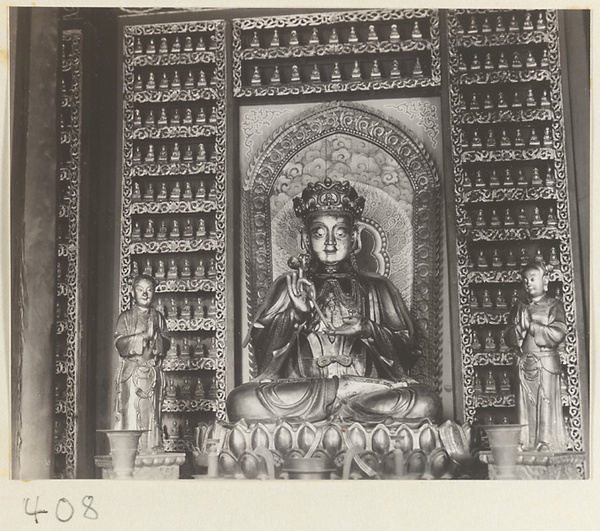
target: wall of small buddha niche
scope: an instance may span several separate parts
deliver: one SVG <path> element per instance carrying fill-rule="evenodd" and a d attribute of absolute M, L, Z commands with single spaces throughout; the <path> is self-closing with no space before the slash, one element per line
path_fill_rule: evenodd
<path fill-rule="evenodd" d="M 336 133 L 310 144 L 292 155 L 274 184 L 270 194 L 269 206 L 271 215 L 272 261 L 271 267 L 273 279 L 289 270 L 286 259 L 300 252 L 299 230 L 302 223 L 294 216 L 290 200 L 304 189 L 308 183 L 322 180 L 326 177 L 350 180 L 360 193 L 366 196 L 367 202 L 364 216 L 369 217 L 369 208 L 382 208 L 386 206 L 394 211 L 395 225 L 388 246 L 392 264 L 389 276 L 398 288 L 409 306 L 412 302 L 413 246 L 411 229 L 413 188 L 405 172 L 391 155 L 372 143 L 343 133 Z M 256 158 L 271 142 L 275 133 L 286 129 L 294 119 L 319 105 L 318 103 L 298 103 L 300 104 L 241 105 L 239 109 L 239 164 L 243 193 L 252 186 L 250 173 Z M 443 188 L 443 166 L 441 120 L 441 99 L 437 97 L 409 97 L 405 98 L 365 99 L 354 102 L 380 112 L 388 119 L 397 122 L 422 144 L 427 155 L 432 159 Z M 445 256 L 446 239 L 441 242 L 442 262 L 442 306 L 441 346 L 441 382 L 444 416 L 449 419 L 454 417 L 451 340 L 450 335 L 448 276 L 448 262 Z M 250 364 L 251 354 L 246 347 L 241 357 L 242 382 L 252 377 Z M 241 295 L 242 337 L 245 337 L 252 310 L 249 311 L 246 297 Z M 248 277 L 243 275 L 242 294 L 246 292 Z M 445 235 L 445 215 L 442 211 L 442 234 Z M 243 246 L 240 262 L 243 271 L 245 258 Z"/>

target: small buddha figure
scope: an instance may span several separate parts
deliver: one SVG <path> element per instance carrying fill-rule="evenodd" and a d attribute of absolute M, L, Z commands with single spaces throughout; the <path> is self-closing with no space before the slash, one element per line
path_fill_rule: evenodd
<path fill-rule="evenodd" d="M 397 78 L 401 77 L 401 72 L 399 67 L 398 62 L 395 58 L 392 62 L 392 66 L 390 70 L 389 77 L 392 78 Z M 358 79 L 360 79 L 360 71 L 358 68 Z M 354 76 L 354 71 L 353 69 L 352 75 Z M 356 62 L 356 66 L 358 67 L 358 63 Z M 352 79 L 356 79 L 353 76 Z"/>
<path fill-rule="evenodd" d="M 525 212 L 524 208 L 519 209 L 518 220 L 518 225 L 521 227 L 528 227 L 529 225 L 529 221 Z"/>
<path fill-rule="evenodd" d="M 548 50 L 545 48 L 543 51 L 542 56 L 540 60 L 540 65 L 538 65 L 542 68 L 548 68 L 549 64 L 548 55 Z"/>
<path fill-rule="evenodd" d="M 137 74 L 135 79 L 134 86 L 134 90 L 136 91 L 140 91 L 144 89 L 142 78 L 140 74 Z"/>
<path fill-rule="evenodd" d="M 177 36 L 176 36 L 172 46 L 171 48 L 171 52 L 174 53 L 180 53 L 181 51 L 181 45 L 180 38 Z"/>
<path fill-rule="evenodd" d="M 167 161 L 168 156 L 166 146 L 162 144 L 159 153 L 158 160 L 159 162 L 163 162 Z"/>
<path fill-rule="evenodd" d="M 143 454 L 162 447 L 161 419 L 163 382 L 162 361 L 170 346 L 165 319 L 163 315 L 155 310 L 152 305 L 157 281 L 149 275 L 140 275 L 133 280 L 134 305 L 119 315 L 114 336 L 115 346 L 120 357 L 120 364 L 116 378 L 117 388 L 115 407 L 116 422 L 113 429 L 138 429 L 147 430 L 140 439 L 138 451 Z"/>
<path fill-rule="evenodd" d="M 538 31 L 542 31 L 546 29 L 546 25 L 543 12 L 541 10 L 538 14 L 538 18 L 536 24 L 536 28 Z"/>
<path fill-rule="evenodd" d="M 529 69 L 533 69 L 537 68 L 537 63 L 530 49 L 527 54 L 526 58 L 525 67 Z"/>
<path fill-rule="evenodd" d="M 257 66 L 255 66 L 253 72 L 250 82 L 252 86 L 258 86 L 262 84 L 261 75 L 260 77 L 260 72 Z"/>
<path fill-rule="evenodd" d="M 145 163 L 153 163 L 155 162 L 155 158 L 154 147 L 151 143 L 148 147 L 148 150 L 144 159 Z"/>
<path fill-rule="evenodd" d="M 159 201 L 165 201 L 167 198 L 167 192 L 166 183 L 162 182 L 164 183 L 161 183 L 161 187 L 158 194 L 156 198 Z"/>
<path fill-rule="evenodd" d="M 517 186 L 522 187 L 526 187 L 528 186 L 528 182 L 522 170 L 520 168 L 517 172 Z"/>
<path fill-rule="evenodd" d="M 473 134 L 471 142 L 471 147 L 482 147 L 482 142 L 477 129 L 473 132 Z"/>
<path fill-rule="evenodd" d="M 487 394 L 495 394 L 497 391 L 496 381 L 492 370 L 490 368 L 487 372 L 484 385 L 484 392 Z"/>
<path fill-rule="evenodd" d="M 474 331 L 473 333 L 472 342 L 472 348 L 474 352 L 478 352 L 482 350 L 482 345 L 479 338 L 478 333 L 477 335 Z"/>
<path fill-rule="evenodd" d="M 562 291 L 560 286 L 555 287 L 554 296 L 557 300 L 562 301 Z"/>
<path fill-rule="evenodd" d="M 512 103 L 512 107 L 513 109 L 522 108 L 521 96 L 520 95 L 519 91 L 515 90 L 513 94 Z"/>
<path fill-rule="evenodd" d="M 374 25 L 369 25 L 368 30 L 367 42 L 379 42 L 379 39 L 377 33 L 376 33 Z"/>
<path fill-rule="evenodd" d="M 532 223 L 533 226 L 537 226 L 539 227 L 544 225 L 544 223 L 541 217 L 539 207 L 535 206 L 537 207 L 534 207 L 534 212 L 533 216 Z"/>
<path fill-rule="evenodd" d="M 507 208 L 505 211 L 504 220 L 503 226 L 506 228 L 510 228 L 515 226 L 515 222 L 511 214 L 510 209 Z"/>
<path fill-rule="evenodd" d="M 191 314 L 191 306 L 189 302 L 189 300 L 186 296 L 184 299 L 183 305 L 181 309 L 181 315 L 180 313 L 181 318 L 190 319 L 192 315 Z"/>
<path fill-rule="evenodd" d="M 166 73 L 162 73 L 161 80 L 159 81 L 158 88 L 161 90 L 167 90 L 169 87 L 169 81 L 167 77 Z"/>
<path fill-rule="evenodd" d="M 217 310 L 214 299 L 213 301 L 212 299 L 207 306 L 206 314 L 207 318 L 216 319 L 217 317 Z"/>
<path fill-rule="evenodd" d="M 495 168 L 493 168 L 490 176 L 489 183 L 490 187 L 499 187 L 500 185 L 500 181 L 499 179 Z"/>
<path fill-rule="evenodd" d="M 547 171 L 545 177 L 545 186 L 549 187 L 553 187 L 556 183 L 554 176 L 554 174 L 550 166 L 548 166 Z"/>
<path fill-rule="evenodd" d="M 471 16 L 469 21 L 469 25 L 467 30 L 467 34 L 476 34 L 478 33 L 478 29 L 475 17 Z"/>
<path fill-rule="evenodd" d="M 273 35 L 270 42 L 269 46 L 272 47 L 279 47 L 280 45 L 280 41 L 279 34 L 277 29 L 274 29 Z"/>
<path fill-rule="evenodd" d="M 419 78 L 423 76 L 423 72 L 419 58 L 417 57 L 414 64 L 412 73 L 412 77 L 415 78 Z"/>
<path fill-rule="evenodd" d="M 471 72 L 472 71 L 477 71 L 481 69 L 481 63 L 478 54 L 474 54 L 473 57 L 470 67 Z"/>
<path fill-rule="evenodd" d="M 509 26 L 508 31 L 511 32 L 516 32 L 520 31 L 520 28 L 518 23 L 514 14 L 513 14 L 509 23 Z"/>
<path fill-rule="evenodd" d="M 483 66 L 484 70 L 489 71 L 494 69 L 494 65 L 491 58 L 491 54 L 489 53 L 487 53 L 485 57 L 484 64 Z"/>
<path fill-rule="evenodd" d="M 174 319 L 177 319 L 179 315 L 179 308 L 173 296 L 170 300 L 170 305 L 169 316 Z"/>
<path fill-rule="evenodd" d="M 532 172 L 532 178 L 531 185 L 534 186 L 542 186 L 543 184 L 538 167 L 534 167 L 533 171 Z"/>
<path fill-rule="evenodd" d="M 503 147 L 511 147 L 512 143 L 506 131 L 507 130 L 503 128 L 501 132 L 500 146 Z"/>
<path fill-rule="evenodd" d="M 487 309 L 491 309 L 493 306 L 492 300 L 489 292 L 486 288 L 483 292 L 482 298 L 482 302 L 481 304 L 482 308 Z"/>
<path fill-rule="evenodd" d="M 552 246 L 554 247 L 551 247 L 550 252 L 548 263 L 555 268 L 557 268 L 560 266 L 560 262 L 558 258 L 558 253 L 557 255 L 556 247 Z"/>
<path fill-rule="evenodd" d="M 197 154 L 196 159 L 199 162 L 203 162 L 207 160 L 206 152 L 204 144 L 200 143 L 198 145 L 198 150 Z"/>
<path fill-rule="evenodd" d="M 512 173 L 510 168 L 506 168 L 503 175 L 503 186 L 514 186 L 514 181 Z"/>
<path fill-rule="evenodd" d="M 181 388 L 181 398 L 184 399 L 190 399 L 191 397 L 191 387 L 190 383 L 189 378 L 185 377 Z"/>
<path fill-rule="evenodd" d="M 488 269 L 489 265 L 483 251 L 481 250 L 480 249 L 477 260 L 477 265 L 479 269 L 483 270 Z"/>
<path fill-rule="evenodd" d="M 163 260 L 159 260 L 157 270 L 154 276 L 155 276 L 156 279 L 161 279 L 161 280 L 166 278 L 166 275 L 165 264 Z M 156 310 L 159 310 L 158 306 Z M 164 312 L 160 312 L 163 313 L 164 316 Z"/>
<path fill-rule="evenodd" d="M 358 39 L 355 28 L 356 27 L 352 26 L 350 27 L 350 31 L 348 39 L 348 43 L 357 43 L 358 41 Z M 397 32 L 397 27 L 396 30 Z"/>
<path fill-rule="evenodd" d="M 459 72 L 463 73 L 467 71 L 467 64 L 466 66 L 464 55 L 461 53 L 459 53 L 459 61 L 458 68 Z"/>
<path fill-rule="evenodd" d="M 521 267 L 524 267 L 529 261 L 529 255 L 526 248 L 523 247 L 522 249 L 521 247 L 520 262 Z"/>
<path fill-rule="evenodd" d="M 196 383 L 194 391 L 194 397 L 193 395 L 194 400 L 200 400 L 204 399 L 205 395 L 204 389 L 202 381 L 200 377 L 198 377 L 196 381 Z"/>
<path fill-rule="evenodd" d="M 379 67 L 378 61 L 374 59 L 373 64 L 373 66 L 370 75 L 370 79 L 374 80 L 381 79 L 381 73 Z"/>
<path fill-rule="evenodd" d="M 481 170 L 477 170 L 475 174 L 475 188 L 485 188 L 486 184 L 482 176 Z M 483 214 L 481 210 L 478 211 L 481 212 L 482 216 L 483 218 Z M 478 216 L 479 218 L 479 213 Z"/>
<path fill-rule="evenodd" d="M 171 191 L 169 199 L 172 201 L 179 201 L 181 198 L 181 190 L 179 181 L 177 181 Z"/>
<path fill-rule="evenodd" d="M 216 183 L 212 183 L 214 184 L 209 188 L 207 197 L 209 201 L 216 201 L 218 196 L 217 191 Z"/>
<path fill-rule="evenodd" d="M 291 46 L 297 46 L 299 45 L 299 41 L 298 37 L 297 30 L 293 29 L 292 31 L 291 29 L 288 45 Z"/>
<path fill-rule="evenodd" d="M 334 65 L 331 75 L 331 81 L 333 82 L 342 80 L 341 79 L 341 74 L 340 70 L 339 65 L 336 61 Z"/>
<path fill-rule="evenodd" d="M 193 89 L 195 85 L 195 80 L 192 71 L 188 71 L 184 82 L 184 88 L 187 89 Z"/>
<path fill-rule="evenodd" d="M 205 271 L 204 264 L 202 260 L 199 260 L 197 265 L 194 271 L 194 278 L 203 279 L 205 278 Z"/>
<path fill-rule="evenodd" d="M 186 337 L 184 337 L 182 342 L 181 349 L 181 355 L 180 353 L 181 358 L 185 359 L 190 357 L 190 350 L 189 339 Z"/>
<path fill-rule="evenodd" d="M 495 341 L 492 335 L 491 331 L 487 331 L 487 333 L 484 344 L 484 350 L 488 351 L 492 351 L 495 350 L 496 346 Z"/>
<path fill-rule="evenodd" d="M 197 88 L 201 89 L 207 87 L 209 84 L 206 74 L 203 70 L 200 70 L 199 72 L 197 84 Z"/>
<path fill-rule="evenodd" d="M 521 132 L 521 128 L 517 128 L 516 131 L 514 143 L 515 147 L 521 147 L 525 146 L 525 142 Z"/>
<path fill-rule="evenodd" d="M 494 108 L 494 106 L 491 95 L 490 93 L 487 93 L 485 97 L 483 106 L 484 110 L 490 110 Z M 494 133 L 492 129 L 489 129 L 486 144 L 487 147 L 496 147 L 496 141 Z"/>
<path fill-rule="evenodd" d="M 495 269 L 502 269 L 503 265 L 497 250 L 498 249 L 494 249 L 493 254 L 492 263 L 492 267 Z"/>
<path fill-rule="evenodd" d="M 183 123 L 183 124 L 188 125 L 192 124 L 193 123 L 192 112 L 190 108 L 186 108 L 184 112 Z"/>
<path fill-rule="evenodd" d="M 142 159 L 141 149 L 139 145 L 136 145 L 134 148 L 133 161 L 135 163 L 140 163 Z"/>
<path fill-rule="evenodd" d="M 496 293 L 496 296 L 495 305 L 497 309 L 507 309 L 508 305 L 503 293 L 502 290 L 498 289 Z"/>
<path fill-rule="evenodd" d="M 543 135 L 542 142 L 544 146 L 551 146 L 552 144 L 552 139 L 549 127 L 545 127 Z"/>
<path fill-rule="evenodd" d="M 151 72 L 149 75 L 146 85 L 146 90 L 155 90 L 156 88 L 156 84 L 154 74 Z"/>
<path fill-rule="evenodd" d="M 179 144 L 177 142 L 175 143 L 174 144 L 173 151 L 171 152 L 170 161 L 173 162 L 179 162 L 181 159 L 181 153 L 179 148 Z"/>
<path fill-rule="evenodd" d="M 496 140 L 493 129 L 489 128 L 488 133 L 486 140 L 486 147 L 488 148 L 492 148 L 496 147 Z M 484 103 L 484 108 L 486 108 L 485 105 Z"/>
<path fill-rule="evenodd" d="M 172 226 L 171 233 L 170 231 L 169 238 L 172 239 L 179 239 L 180 235 L 180 231 L 178 221 L 174 219 Z"/>
<path fill-rule="evenodd" d="M 194 233 L 191 219 L 186 219 L 186 220 L 183 232 L 183 237 L 188 239 L 193 237 Z"/>
<path fill-rule="evenodd" d="M 498 69 L 501 70 L 505 70 L 509 68 L 509 65 L 505 55 L 503 51 L 501 51 L 498 62 Z"/>
<path fill-rule="evenodd" d="M 517 264 L 516 259 L 512 250 L 511 248 L 508 253 L 506 264 L 507 268 L 512 269 L 516 268 Z"/>
<path fill-rule="evenodd" d="M 189 259 L 185 258 L 183 262 L 183 264 L 181 274 L 181 278 L 191 278 L 191 268 Z"/>
<path fill-rule="evenodd" d="M 208 279 L 212 279 L 216 278 L 217 273 L 216 269 L 215 260 L 214 258 L 210 258 L 209 260 L 206 269 Z"/>
<path fill-rule="evenodd" d="M 476 227 L 481 228 L 485 228 L 487 225 L 486 221 L 483 214 L 483 210 L 479 209 L 477 213 L 475 224 Z"/>
<path fill-rule="evenodd" d="M 396 42 L 400 41 L 400 33 L 399 35 L 397 24 L 392 24 L 390 30 L 389 41 L 392 42 Z M 352 27 L 351 30 L 354 30 L 354 27 Z"/>
<path fill-rule="evenodd" d="M 351 254 L 358 241 L 356 222 L 362 214 L 364 200 L 349 183 L 326 180 L 308 185 L 300 196 L 294 198 L 295 213 L 305 223 L 302 238 L 310 256 L 292 259 L 293 270 L 276 279 L 249 328 L 249 335 L 258 365 L 259 377 L 234 389 L 227 398 L 228 421 L 288 418 L 314 422 L 336 416 L 343 419 L 380 422 L 387 418 L 439 418 L 441 401 L 435 392 L 407 377 L 405 370 L 414 360 L 412 318 L 397 289 L 384 277 L 373 274 L 365 275 L 352 263 Z M 214 382 L 207 394 L 216 393 Z"/>
<path fill-rule="evenodd" d="M 488 17 L 485 17 L 482 27 L 482 28 L 481 32 L 484 34 L 488 34 L 492 32 L 492 30 Z"/>
<path fill-rule="evenodd" d="M 131 275 L 134 279 L 139 273 L 139 266 L 137 261 L 133 260 L 132 259 L 131 266 Z"/>
<path fill-rule="evenodd" d="M 177 279 L 179 278 L 178 269 L 177 265 L 174 259 L 172 257 L 169 261 L 169 267 L 167 273 L 167 278 L 172 280 Z"/>
<path fill-rule="evenodd" d="M 548 97 L 548 93 L 547 90 L 544 90 L 540 99 L 540 106 L 545 107 L 547 107 L 551 105 L 550 101 Z"/>
<path fill-rule="evenodd" d="M 469 109 L 472 111 L 477 111 L 480 109 L 476 94 L 474 91 L 471 96 L 470 104 L 469 105 Z"/>
<path fill-rule="evenodd" d="M 207 398 L 212 399 L 216 399 L 217 397 L 217 392 L 218 388 L 216 376 L 213 376 L 210 381 L 209 387 L 207 392 L 206 394 Z"/>
<path fill-rule="evenodd" d="M 167 39 L 164 37 L 161 38 L 161 43 L 159 49 L 159 53 L 163 54 L 164 53 L 168 53 L 169 49 L 168 51 Z"/>
<path fill-rule="evenodd" d="M 186 200 L 191 200 L 193 199 L 193 195 L 190 182 L 186 182 L 184 186 L 183 199 Z"/>
<path fill-rule="evenodd" d="M 191 148 L 192 147 L 188 144 L 187 143 L 183 157 L 183 161 L 186 162 L 192 162 L 193 160 L 193 154 Z"/>
<path fill-rule="evenodd" d="M 133 123 L 134 127 L 141 127 L 142 125 L 142 119 L 140 110 L 137 107 L 134 112 L 134 118 Z M 62 124 L 62 119 L 63 121 L 62 114 L 61 116 L 61 128 L 64 128 L 64 124 Z"/>
<path fill-rule="evenodd" d="M 163 219 L 162 221 L 157 234 L 157 240 L 162 241 L 167 239 L 167 233 L 168 229 L 167 228 L 166 223 Z"/>
<path fill-rule="evenodd" d="M 135 221 L 132 231 L 132 235 L 131 237 L 133 241 L 139 241 L 141 238 L 141 227 L 139 221 Z"/>
<path fill-rule="evenodd" d="M 474 393 L 477 394 L 482 393 L 484 390 L 483 383 L 481 379 L 481 377 L 478 371 L 475 371 L 473 389 Z"/>
<path fill-rule="evenodd" d="M 497 212 L 496 209 L 493 209 L 491 215 L 490 226 L 496 228 L 501 227 L 501 222 Z"/>
<path fill-rule="evenodd" d="M 206 311 L 205 313 L 206 308 L 203 299 L 199 296 L 196 301 L 196 316 L 198 319 L 202 319 L 206 317 Z"/>
<path fill-rule="evenodd" d="M 206 113 L 204 107 L 201 107 L 198 112 L 197 116 L 196 117 L 196 124 L 203 124 L 207 122 L 207 120 Z"/>
<path fill-rule="evenodd" d="M 149 219 L 147 223 L 145 232 L 144 233 L 144 239 L 153 239 L 155 235 L 155 231 L 153 219 Z"/>
<path fill-rule="evenodd" d="M 337 33 L 335 26 L 333 29 L 332 27 L 332 32 L 329 38 L 329 44 L 339 44 L 339 37 Z"/>
<path fill-rule="evenodd" d="M 198 238 L 202 238 L 207 236 L 205 235 L 207 235 L 205 222 L 203 218 L 199 218 L 198 223 L 198 228 L 196 234 L 197 239 Z"/>
<path fill-rule="evenodd" d="M 260 43 L 257 32 L 255 31 L 254 30 L 250 43 L 250 47 L 253 48 L 260 48 Z"/>
<path fill-rule="evenodd" d="M 193 50 L 193 46 L 191 36 L 187 35 L 185 38 L 183 50 L 185 52 L 192 52 Z"/>
<path fill-rule="evenodd" d="M 510 378 L 507 370 L 503 370 L 501 374 L 501 376 L 499 384 L 499 388 L 500 392 L 505 393 L 510 393 L 511 391 L 511 387 Z"/>
<path fill-rule="evenodd" d="M 561 393 L 561 368 L 558 347 L 564 340 L 568 331 L 563 303 L 547 295 L 550 269 L 542 262 L 533 262 L 526 265 L 522 271 L 523 281 L 528 301 L 519 302 L 513 306 L 505 334 L 507 343 L 517 349 L 517 368 L 519 390 L 517 408 L 519 424 L 523 425 L 520 442 L 524 450 L 547 451 L 565 451 L 569 445 L 569 437 L 566 430 L 562 412 Z"/>
<path fill-rule="evenodd" d="M 186 441 L 191 442 L 193 439 L 194 431 L 190 423 L 189 419 L 186 419 L 185 422 L 183 432 L 183 436 Z M 190 394 L 191 396 L 191 392 L 190 390 Z"/>
<path fill-rule="evenodd" d="M 534 261 L 539 262 L 544 262 L 544 258 L 542 254 L 541 249 L 538 247 L 535 254 L 534 259 Z"/>
<path fill-rule="evenodd" d="M 471 290 L 469 293 L 470 299 L 470 307 L 475 310 L 479 308 L 479 305 L 478 300 L 474 292 L 474 291 Z"/>
<path fill-rule="evenodd" d="M 180 432 L 179 425 L 177 421 L 173 421 L 172 425 L 169 431 L 169 438 L 172 439 L 179 439 L 180 437 Z"/>
<path fill-rule="evenodd" d="M 499 340 L 497 346 L 499 351 L 505 352 L 509 350 L 509 348 L 505 340 L 504 334 L 500 334 Z"/>
<path fill-rule="evenodd" d="M 170 380 L 169 378 L 169 383 L 166 390 L 166 396 L 169 398 L 176 398 L 177 394 L 177 388 L 172 378 Z M 169 352 L 175 352 L 175 350 L 171 351 Z"/>
<path fill-rule="evenodd" d="M 496 33 L 502 33 L 506 31 L 506 28 L 504 24 L 503 18 L 500 14 L 496 19 L 496 25 L 495 29 Z"/>

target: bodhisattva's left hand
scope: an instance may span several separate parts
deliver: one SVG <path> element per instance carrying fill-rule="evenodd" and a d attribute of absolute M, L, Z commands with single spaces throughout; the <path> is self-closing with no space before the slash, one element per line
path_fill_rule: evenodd
<path fill-rule="evenodd" d="M 360 316 L 343 317 L 344 324 L 328 332 L 332 335 L 343 336 L 349 337 L 354 336 L 368 337 L 371 333 L 371 328 L 368 322 Z"/>

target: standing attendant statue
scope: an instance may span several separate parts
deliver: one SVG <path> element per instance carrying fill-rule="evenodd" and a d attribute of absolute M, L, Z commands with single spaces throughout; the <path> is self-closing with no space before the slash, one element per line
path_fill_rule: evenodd
<path fill-rule="evenodd" d="M 139 275 L 133 281 L 134 304 L 132 308 L 121 313 L 117 321 L 115 336 L 115 344 L 121 360 L 116 380 L 116 402 L 115 406 L 116 420 L 115 429 L 149 430 L 140 438 L 139 453 L 146 453 L 162 450 L 161 415 L 163 376 L 160 363 L 171 346 L 167 334 L 167 328 L 164 316 L 152 307 L 156 283 L 154 278 L 148 275 Z"/>
<path fill-rule="evenodd" d="M 517 363 L 519 388 L 518 399 L 519 423 L 523 424 L 520 440 L 521 448 L 525 450 L 548 451 L 565 451 L 569 443 L 562 412 L 561 397 L 561 371 L 558 347 L 564 340 L 567 333 L 563 303 L 547 295 L 550 268 L 542 262 L 532 262 L 524 267 L 522 273 L 525 290 L 528 298 L 527 302 L 516 301 L 512 309 L 505 335 L 507 344 L 517 349 L 518 358 Z"/>

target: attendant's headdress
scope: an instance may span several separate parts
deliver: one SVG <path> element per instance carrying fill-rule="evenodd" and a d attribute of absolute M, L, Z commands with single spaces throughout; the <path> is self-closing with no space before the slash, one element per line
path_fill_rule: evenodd
<path fill-rule="evenodd" d="M 315 212 L 344 212 L 349 213 L 355 221 L 360 218 L 363 212 L 365 203 L 365 198 L 358 195 L 354 187 L 352 187 L 348 181 L 333 181 L 329 178 L 325 178 L 323 182 L 309 183 L 300 197 L 295 197 L 293 201 L 296 216 L 305 220 L 308 215 Z"/>

